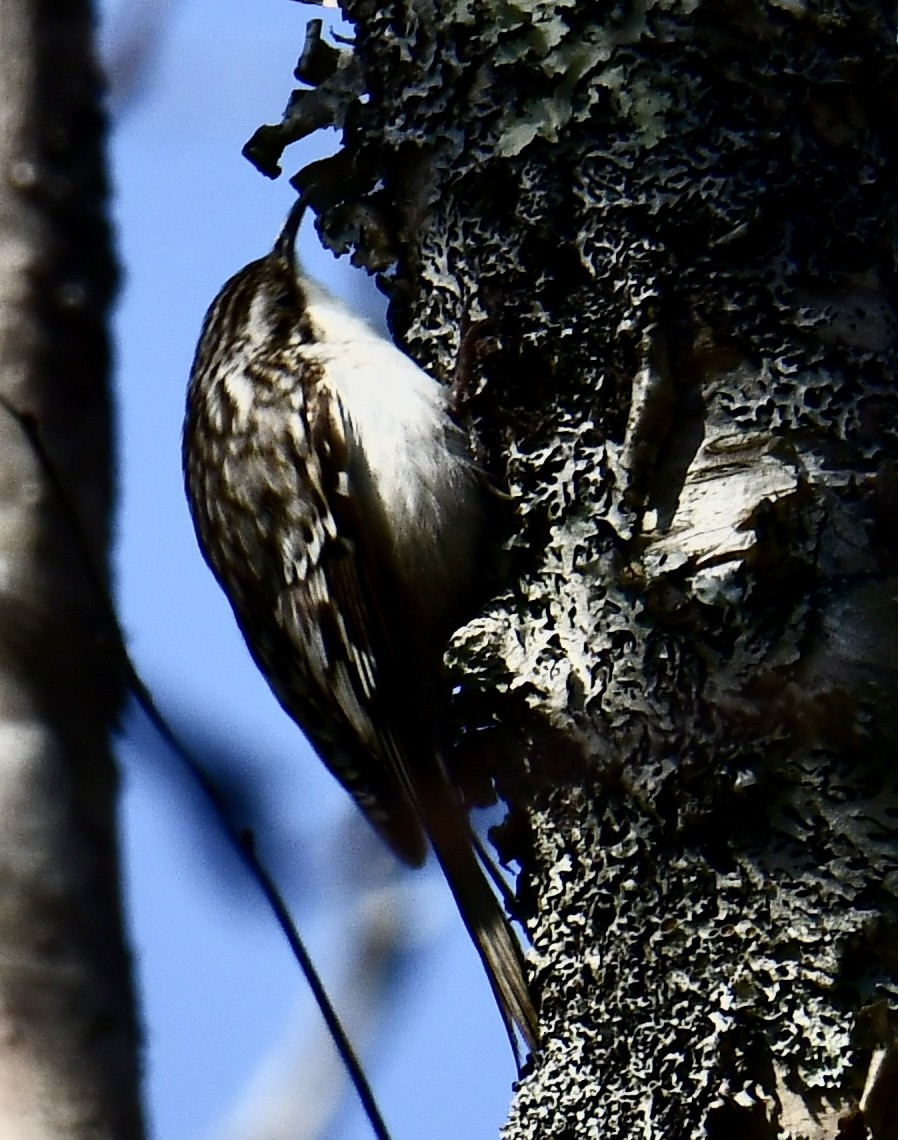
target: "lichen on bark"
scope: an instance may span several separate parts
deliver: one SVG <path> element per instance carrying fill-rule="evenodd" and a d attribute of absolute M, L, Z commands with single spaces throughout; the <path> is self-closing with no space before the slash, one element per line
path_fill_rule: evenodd
<path fill-rule="evenodd" d="M 347 2 L 358 30 L 353 59 L 367 96 L 340 104 L 344 145 L 320 223 L 324 237 L 366 261 L 366 218 L 388 232 L 397 259 L 387 275 L 393 327 L 410 354 L 448 379 L 466 331 L 482 329 L 467 406 L 487 457 L 516 503 L 512 581 L 455 639 L 452 658 L 465 679 L 456 714 L 493 747 L 500 785 L 532 824 L 528 841 L 507 837 L 507 850 L 524 860 L 523 893 L 546 1045 L 519 1087 L 505 1137 L 804 1137 L 846 1134 L 892 1136 L 896 1109 L 887 1081 L 898 1010 L 896 623 L 896 342 L 895 13 L 892 5 L 856 0 L 646 0 L 642 3 Z"/>

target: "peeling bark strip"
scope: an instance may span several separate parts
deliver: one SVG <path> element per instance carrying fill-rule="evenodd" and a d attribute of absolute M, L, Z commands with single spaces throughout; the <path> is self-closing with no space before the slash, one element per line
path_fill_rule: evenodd
<path fill-rule="evenodd" d="M 486 319 L 489 342 L 471 412 L 518 505 L 517 580 L 454 644 L 465 685 L 457 716 L 492 744 L 502 788 L 533 823 L 532 847 L 507 837 L 509 851 L 523 855 L 537 985 L 542 987 L 545 1049 L 518 1092 L 505 1138 L 820 1137 L 898 1134 L 895 1051 L 898 1020 L 898 530 L 896 299 L 896 30 L 894 5 L 861 0 L 645 0 L 640 5 L 458 0 L 449 4 L 354 1 L 345 6 L 357 25 L 355 61 L 369 98 L 359 103 L 344 67 L 323 106 L 344 129 L 344 151 L 298 179 L 328 186 L 321 229 L 336 246 L 358 241 L 357 257 L 382 265 L 382 243 L 369 253 L 370 219 L 380 218 L 400 257 L 391 277 L 393 322 L 418 362 L 448 377 L 464 324 Z"/>
<path fill-rule="evenodd" d="M 103 617 L 66 516 L 46 480 L 28 437 L 8 407 L 33 415 L 42 439 L 77 508 L 98 565 L 104 565 L 112 490 L 106 317 L 114 279 L 105 211 L 106 190 L 99 80 L 92 58 L 90 5 L 78 0 L 1 0 L 0 13 L 0 392 L 7 407 L 0 409 L 0 1041 L 0 1135 L 18 1140 L 136 1140 L 142 1135 L 137 1089 L 137 1036 L 120 917 L 109 730 L 120 701 L 120 686 L 108 654 Z"/>

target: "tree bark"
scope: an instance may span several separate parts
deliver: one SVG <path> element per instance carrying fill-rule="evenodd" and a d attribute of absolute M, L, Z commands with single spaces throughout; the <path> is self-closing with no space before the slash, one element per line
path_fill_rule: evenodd
<path fill-rule="evenodd" d="M 388 278 L 392 325 L 409 352 L 436 375 L 465 379 L 462 405 L 477 429 L 487 466 L 503 475 L 515 505 L 510 586 L 454 640 L 462 753 L 486 758 L 512 811 L 501 849 L 522 863 L 521 906 L 531 938 L 534 983 L 541 994 L 544 1044 L 518 1089 L 505 1138 L 898 1137 L 898 838 L 898 611 L 896 331 L 895 10 L 874 0 L 645 0 L 643 4 L 354 2 L 345 6 L 358 28 L 352 65 L 329 73 L 291 107 L 286 136 L 306 133 L 322 114 L 345 129 L 342 153 L 298 176 L 317 195 L 323 236 L 375 269 L 398 258 Z"/>
<path fill-rule="evenodd" d="M 13 1140 L 138 1140 L 143 1133 L 138 1101 L 137 1038 L 128 960 L 123 942 L 114 820 L 115 778 L 108 735 L 122 697 L 108 627 L 69 514 L 13 410 L 29 415 L 78 516 L 77 526 L 104 574 L 113 481 L 106 319 L 115 279 L 105 212 L 106 188 L 99 78 L 93 61 L 91 6 L 80 0 L 5 0 L 0 5 L 0 389 L 0 698 L 0 1117 L 0 1134 Z"/>

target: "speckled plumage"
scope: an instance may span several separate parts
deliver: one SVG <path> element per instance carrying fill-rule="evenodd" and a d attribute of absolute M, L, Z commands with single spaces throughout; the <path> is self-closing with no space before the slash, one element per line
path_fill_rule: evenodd
<path fill-rule="evenodd" d="M 485 531 L 485 490 L 462 433 L 449 416 L 444 388 L 322 290 L 298 275 L 292 246 L 301 211 L 296 206 L 270 254 L 244 268 L 227 283 L 207 313 L 191 376 L 184 436 L 184 467 L 188 497 L 201 549 L 231 603 L 252 655 L 281 703 L 397 854 L 412 866 L 423 862 L 430 838 L 485 965 L 510 1035 L 515 1024 L 532 1047 L 536 1039 L 536 1022 L 516 944 L 473 853 L 467 820 L 437 754 L 433 719 L 440 705 L 442 652 L 453 629 L 471 613 Z"/>

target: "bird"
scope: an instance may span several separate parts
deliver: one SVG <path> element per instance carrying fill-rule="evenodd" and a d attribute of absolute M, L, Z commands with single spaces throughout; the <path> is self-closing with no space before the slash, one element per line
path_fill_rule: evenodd
<path fill-rule="evenodd" d="M 269 254 L 248 264 L 224 285 L 205 316 L 189 380 L 183 439 L 183 466 L 188 503 L 201 552 L 229 601 L 250 653 L 281 705 L 399 859 L 413 868 L 422 865 L 431 846 L 485 969 L 520 1070 L 518 1035 L 531 1052 L 539 1046 L 538 1020 L 518 940 L 478 861 L 468 812 L 440 753 L 438 724 L 449 697 L 442 658 L 453 631 L 475 614 L 490 537 L 489 485 L 450 409 L 449 390 L 298 269 L 294 244 L 306 204 L 302 196 L 294 203 Z"/>

